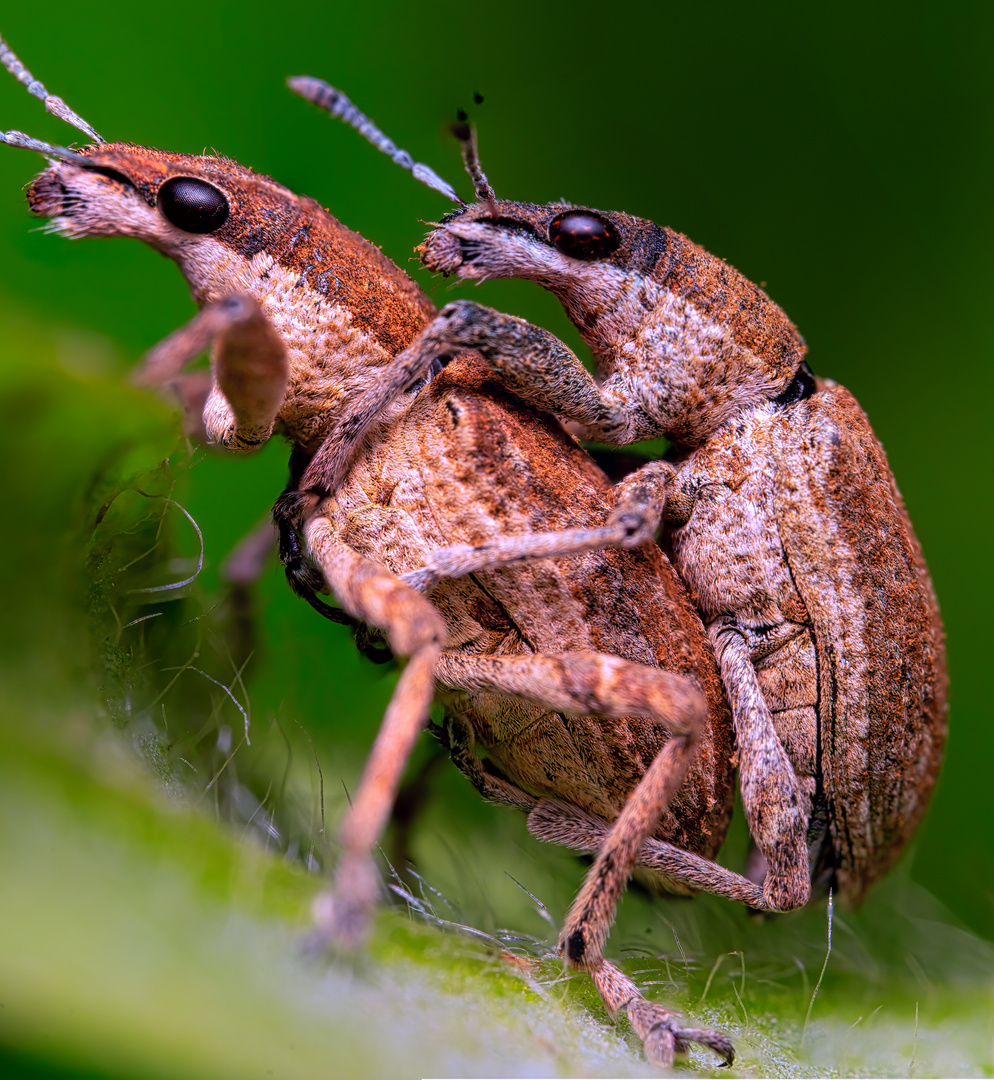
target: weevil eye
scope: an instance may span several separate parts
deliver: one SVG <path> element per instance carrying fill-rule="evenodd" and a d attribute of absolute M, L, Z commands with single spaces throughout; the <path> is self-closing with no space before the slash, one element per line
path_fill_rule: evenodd
<path fill-rule="evenodd" d="M 550 240 L 561 253 L 571 257 L 587 261 L 599 259 L 611 254 L 619 246 L 620 240 L 618 232 L 610 223 L 598 215 L 586 210 L 571 210 L 557 216 L 551 223 L 549 229 Z"/>
<path fill-rule="evenodd" d="M 195 178 L 178 176 L 169 179 L 160 187 L 157 198 L 158 209 L 169 222 L 186 232 L 197 234 L 210 233 L 221 227 L 228 218 L 230 210 L 227 199 L 221 191 L 205 181 Z"/>

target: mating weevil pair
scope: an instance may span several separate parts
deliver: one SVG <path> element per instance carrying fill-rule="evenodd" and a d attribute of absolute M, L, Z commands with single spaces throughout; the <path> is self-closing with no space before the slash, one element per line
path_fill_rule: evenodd
<path fill-rule="evenodd" d="M 898 852 L 925 808 L 945 730 L 941 632 L 923 564 L 879 446 L 851 397 L 808 373 L 794 328 L 762 292 L 680 236 L 629 216 L 497 201 L 472 158 L 479 200 L 445 220 L 422 248 L 427 264 L 468 277 L 529 276 L 557 292 L 598 357 L 604 379 L 596 384 L 563 346 L 538 328 L 473 305 L 455 304 L 440 315 L 399 269 L 315 204 L 231 162 L 100 142 L 73 153 L 11 132 L 4 139 L 55 159 L 28 191 L 32 207 L 68 235 L 137 235 L 177 261 L 203 311 L 152 354 L 147 370 L 187 388 L 179 369 L 213 340 L 214 383 L 203 418 L 210 438 L 238 450 L 258 446 L 278 427 L 295 443 L 301 497 L 294 501 L 305 546 L 327 585 L 351 617 L 381 629 L 406 665 L 341 833 L 343 856 L 317 917 L 327 937 L 356 940 L 379 891 L 370 851 L 383 828 L 404 763 L 437 687 L 455 760 L 489 799 L 526 809 L 535 834 L 597 855 L 561 937 L 568 962 L 590 973 L 611 1013 L 624 1009 L 659 1064 L 695 1039 L 732 1058 L 724 1035 L 685 1028 L 671 1009 L 649 1002 L 601 953 L 618 898 L 636 862 L 654 869 L 674 887 L 711 890 L 769 910 L 804 904 L 812 873 L 833 875 L 841 891 L 856 897 Z M 673 463 L 654 463 L 613 488 L 550 414 L 578 422 L 598 438 L 619 444 L 665 432 L 681 449 Z M 769 869 L 760 884 L 715 865 L 730 808 L 733 744 L 751 830 Z M 649 538 L 664 507 L 681 581 Z M 49 97 L 3 46 L 0 59 L 41 98 Z"/>

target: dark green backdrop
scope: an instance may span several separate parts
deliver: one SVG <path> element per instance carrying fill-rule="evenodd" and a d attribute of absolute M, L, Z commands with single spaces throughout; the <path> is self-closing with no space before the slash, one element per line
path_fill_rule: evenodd
<path fill-rule="evenodd" d="M 993 8 L 977 4 L 706 5 L 371 3 L 303 5 L 233 2 L 201 6 L 102 4 L 84 20 L 77 4 L 6 6 L 0 29 L 31 69 L 107 137 L 193 153 L 210 146 L 315 197 L 402 263 L 446 203 L 282 87 L 287 75 L 312 72 L 340 85 L 405 148 L 466 188 L 446 122 L 479 91 L 486 100 L 476 111 L 484 164 L 499 195 L 626 210 L 674 226 L 767 286 L 808 338 L 812 368 L 847 385 L 861 401 L 886 447 L 932 571 L 947 627 L 952 685 L 951 737 L 935 802 L 914 847 L 913 875 L 978 932 L 994 934 L 994 847 L 989 809 L 994 740 L 989 691 L 991 517 L 989 435 L 994 270 L 991 195 L 994 137 Z M 35 319 L 65 336 L 67 365 L 126 366 L 193 312 L 177 270 L 150 251 L 123 241 L 71 243 L 39 233 L 19 190 L 41 164 L 37 157 L 0 147 L 0 304 L 9 317 Z M 289 698 L 298 716 L 357 746 L 367 742 L 384 691 L 343 661 L 356 712 L 329 716 L 320 690 L 337 676 L 323 652 L 329 629 L 281 592 L 273 575 L 267 592 L 271 640 L 256 672 L 256 709 L 276 709 Z M 282 482 L 284 451 L 275 449 L 254 463 L 211 458 L 198 469 L 189 505 L 205 531 L 210 576 L 231 544 L 264 512 Z M 576 337 L 551 297 L 520 283 L 484 286 L 473 296 L 545 324 L 575 344 Z M 67 142 L 73 135 L 9 79 L 0 82 L 0 125 Z M 31 365 L 2 334 L 0 364 Z M 31 469 L 14 444 L 7 449 L 7 469 Z M 448 288 L 419 275 L 444 300 Z"/>

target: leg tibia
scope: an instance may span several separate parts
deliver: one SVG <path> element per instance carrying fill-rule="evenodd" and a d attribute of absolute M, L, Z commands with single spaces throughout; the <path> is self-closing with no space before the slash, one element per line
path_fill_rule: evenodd
<path fill-rule="evenodd" d="M 253 298 L 243 295 L 233 295 L 205 308 L 192 320 L 150 351 L 138 376 L 140 381 L 150 384 L 182 383 L 181 368 L 214 344 L 213 370 L 214 384 L 202 413 L 208 439 L 234 450 L 251 450 L 267 440 L 285 396 L 289 365 L 282 339 Z"/>
<path fill-rule="evenodd" d="M 628 799 L 600 849 L 567 916 L 560 937 L 560 946 L 572 967 L 586 968 L 600 960 L 618 902 L 636 864 L 643 845 L 655 829 L 665 808 L 682 781 L 693 758 L 695 743 L 690 737 L 672 738 L 657 755 Z"/>
<path fill-rule="evenodd" d="M 385 631 L 396 655 L 409 657 L 392 697 L 354 797 L 340 829 L 342 852 L 332 893 L 321 898 L 314 909 L 323 938 L 339 944 L 352 945 L 362 938 L 380 888 L 372 854 L 385 826 L 416 737 L 426 725 L 434 690 L 434 672 L 446 631 L 440 615 L 425 599 L 404 585 L 384 567 L 365 558 L 336 540 L 327 519 L 318 516 L 308 523 L 306 533 L 309 550 L 322 571 L 329 587 L 350 614 Z"/>
<path fill-rule="evenodd" d="M 739 761 L 739 783 L 751 835 L 767 861 L 769 870 L 763 883 L 764 906 L 774 910 L 788 910 L 805 905 L 810 897 L 810 880 L 806 836 L 810 812 L 809 801 L 779 740 L 744 639 L 734 626 L 719 622 L 709 628 L 733 717 Z"/>

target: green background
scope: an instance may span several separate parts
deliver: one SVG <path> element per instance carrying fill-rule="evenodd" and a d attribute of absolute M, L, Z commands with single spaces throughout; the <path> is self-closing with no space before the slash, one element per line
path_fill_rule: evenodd
<path fill-rule="evenodd" d="M 314 73 L 340 86 L 402 146 L 468 192 L 447 126 L 458 106 L 470 108 L 478 123 L 483 163 L 499 196 L 625 210 L 675 227 L 765 285 L 805 334 L 812 369 L 847 385 L 862 403 L 886 448 L 933 575 L 947 630 L 951 681 L 951 731 L 944 768 L 929 814 L 900 873 L 940 901 L 942 924 L 994 938 L 994 834 L 989 807 L 994 735 L 990 706 L 991 490 L 989 442 L 994 269 L 991 188 L 994 160 L 993 8 L 970 4 L 697 5 L 369 4 L 307 6 L 221 2 L 194 9 L 114 3 L 82 16 L 67 2 L 5 10 L 0 30 L 31 70 L 108 138 L 190 152 L 213 148 L 318 199 L 413 273 L 444 303 L 452 287 L 417 270 L 410 253 L 446 202 L 282 87 L 288 74 Z M 106 457 L 155 429 L 146 467 L 169 450 L 169 418 L 134 392 L 115 391 L 141 353 L 193 313 L 176 267 L 139 245 L 118 240 L 72 243 L 40 233 L 20 194 L 41 160 L 18 150 L 0 154 L 0 367 L 9 393 L 4 396 L 8 672 L 46 700 L 59 673 L 85 670 L 90 650 L 56 612 L 72 589 L 72 550 L 45 555 L 65 521 L 59 509 Z M 255 652 L 246 676 L 256 723 L 304 724 L 324 756 L 326 786 L 351 783 L 390 688 L 390 676 L 354 658 L 345 635 L 290 597 L 273 567 L 258 590 Z M 204 603 L 218 593 L 218 567 L 225 554 L 264 513 L 283 484 L 285 450 L 274 445 L 252 462 L 198 454 L 183 476 L 183 499 L 205 537 Z M 515 910 L 477 869 L 460 876 L 459 844 L 507 843 L 529 851 L 522 829 L 475 801 L 448 771 L 439 769 L 428 813 L 451 855 L 432 864 L 448 889 L 485 892 L 499 922 L 513 924 Z M 579 348 L 576 335 L 551 296 L 520 282 L 456 291 L 540 322 Z M 0 125 L 61 143 L 74 135 L 9 79 L 0 83 Z M 134 416 L 112 439 L 118 409 Z M 56 718 L 46 730 L 56 742 L 67 736 Z M 30 724 L 27 706 L 15 715 L 16 726 Z"/>

